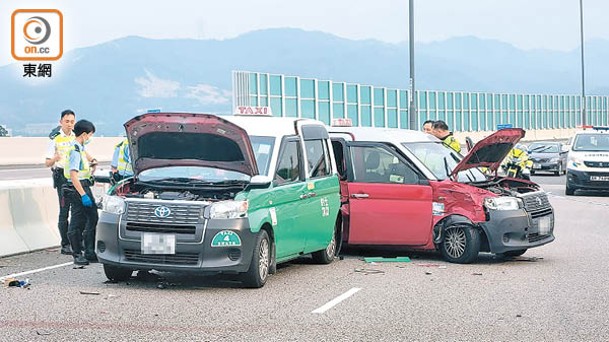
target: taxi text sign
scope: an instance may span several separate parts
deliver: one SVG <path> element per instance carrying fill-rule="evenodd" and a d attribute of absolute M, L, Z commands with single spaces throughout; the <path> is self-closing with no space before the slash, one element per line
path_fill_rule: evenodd
<path fill-rule="evenodd" d="M 270 107 L 264 106 L 238 106 L 235 110 L 235 114 L 238 115 L 243 115 L 264 116 L 272 116 L 272 112 Z"/>
<path fill-rule="evenodd" d="M 63 53 L 63 16 L 61 12 L 55 9 L 18 9 L 13 12 L 11 19 L 11 52 L 14 59 L 21 61 L 54 61 L 60 59 Z"/>

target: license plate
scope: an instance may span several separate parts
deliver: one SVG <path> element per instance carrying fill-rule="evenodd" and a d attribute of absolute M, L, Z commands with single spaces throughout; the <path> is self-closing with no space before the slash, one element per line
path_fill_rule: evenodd
<path fill-rule="evenodd" d="M 593 181 L 609 181 L 609 176 L 590 176 L 590 180 Z"/>
<path fill-rule="evenodd" d="M 171 234 L 144 233 L 143 233 L 141 241 L 141 250 L 142 254 L 175 254 L 175 248 L 176 242 L 175 235 Z"/>
<path fill-rule="evenodd" d="M 549 216 L 547 216 L 539 218 L 538 223 L 538 231 L 539 235 L 546 235 L 550 233 L 551 224 L 551 220 Z"/>
<path fill-rule="evenodd" d="M 543 167 L 539 164 L 534 164 L 533 167 L 535 169 L 540 169 Z"/>

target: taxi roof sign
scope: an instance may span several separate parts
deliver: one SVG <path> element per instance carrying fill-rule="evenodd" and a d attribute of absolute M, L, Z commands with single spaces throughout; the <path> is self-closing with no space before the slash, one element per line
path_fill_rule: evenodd
<path fill-rule="evenodd" d="M 235 110 L 235 115 L 246 116 L 272 116 L 272 111 L 270 107 L 266 106 L 238 106 Z"/>
<path fill-rule="evenodd" d="M 353 126 L 352 121 L 350 118 L 334 118 L 332 121 L 331 126 L 336 127 L 351 127 Z"/>

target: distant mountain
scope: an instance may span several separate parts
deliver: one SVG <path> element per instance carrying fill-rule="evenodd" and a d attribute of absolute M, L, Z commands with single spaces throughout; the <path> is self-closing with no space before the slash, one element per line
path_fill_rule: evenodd
<path fill-rule="evenodd" d="M 50 80 L 21 79 L 22 63 L 0 67 L 0 123 L 13 129 L 14 134 L 24 134 L 27 124 L 30 132 L 36 132 L 33 128 L 56 122 L 60 111 L 66 108 L 73 108 L 80 118 L 88 118 L 95 122 L 101 134 L 115 135 L 122 131 L 121 124 L 136 114 L 152 108 L 160 108 L 167 111 L 181 111 L 227 113 L 231 111 L 231 70 L 242 70 L 267 72 L 401 88 L 408 88 L 409 65 L 407 44 L 390 44 L 372 40 L 348 40 L 324 33 L 290 29 L 271 29 L 247 33 L 232 40 L 154 40 L 137 37 L 127 37 L 90 47 L 77 49 L 65 54 L 62 60 L 54 66 L 54 75 Z M 416 46 L 416 89 L 510 92 L 523 93 L 560 93 L 577 94 L 581 93 L 579 51 L 563 52 L 540 50 L 524 51 L 502 42 L 471 37 L 462 37 Z M 609 94 L 609 71 L 604 62 L 609 60 L 609 41 L 596 40 L 586 43 L 587 94 Z"/>

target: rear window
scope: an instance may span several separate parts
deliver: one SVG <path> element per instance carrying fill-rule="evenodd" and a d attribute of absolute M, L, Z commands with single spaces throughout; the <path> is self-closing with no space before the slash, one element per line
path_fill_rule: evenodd
<path fill-rule="evenodd" d="M 560 152 L 559 149 L 559 145 L 557 144 L 534 143 L 530 145 L 528 149 L 530 153 L 556 153 Z"/>

